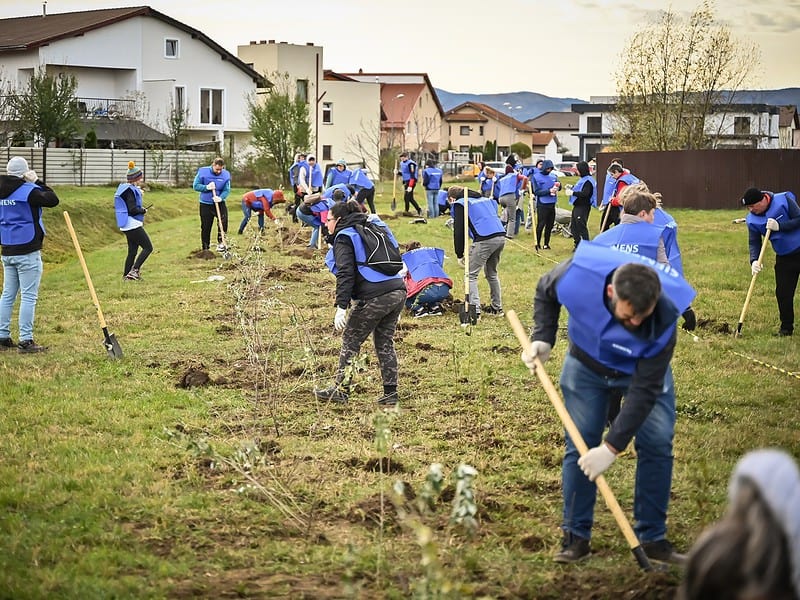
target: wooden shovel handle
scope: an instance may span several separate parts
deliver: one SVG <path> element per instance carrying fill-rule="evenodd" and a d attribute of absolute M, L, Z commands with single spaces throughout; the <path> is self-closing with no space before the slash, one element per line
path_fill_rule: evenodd
<path fill-rule="evenodd" d="M 106 329 L 107 327 L 89 272 L 75 231 L 71 222 L 68 211 L 63 212 L 67 227 L 77 254 L 90 292 L 91 297 L 97 311 L 101 328 Z"/>
<path fill-rule="evenodd" d="M 758 273 L 752 275 L 751 280 L 735 333 L 734 332 L 734 337 L 739 337 L 743 324 L 746 312 L 747 312 L 757 277 Z M 771 230 L 767 228 L 757 261 L 760 265 L 762 263 L 769 240 L 771 232 Z"/>

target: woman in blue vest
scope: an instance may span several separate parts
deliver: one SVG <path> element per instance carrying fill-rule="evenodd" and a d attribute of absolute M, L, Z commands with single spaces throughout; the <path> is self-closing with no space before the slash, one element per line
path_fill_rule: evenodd
<path fill-rule="evenodd" d="M 38 178 L 36 173 L 28 168 L 27 162 L 23 157 L 14 156 L 7 163 L 7 175 L 0 176 L 0 239 L 2 243 L 3 289 L 0 298 L 0 352 L 16 347 L 20 353 L 44 352 L 47 348 L 36 343 L 33 338 L 35 310 L 43 268 L 41 253 L 45 232 L 42 216 L 42 207 L 55 207 L 60 203 L 57 195 Z M 18 320 L 19 326 L 19 343 L 15 346 L 11 338 L 11 322 L 13 307 L 18 293 L 20 297 Z"/>
<path fill-rule="evenodd" d="M 436 315 L 443 315 L 444 311 L 441 302 L 450 296 L 453 283 L 443 268 L 445 254 L 443 249 L 432 247 L 422 247 L 419 242 L 411 242 L 402 257 L 406 270 L 404 278 L 407 291 L 406 306 L 414 318 Z"/>
<path fill-rule="evenodd" d="M 500 221 L 505 223 L 505 236 L 510 239 L 514 237 L 519 229 L 520 221 L 517 217 L 518 204 L 521 190 L 527 187 L 528 183 L 527 177 L 514 170 L 513 165 L 506 165 L 506 173 L 500 178 L 495 186 L 499 197 L 498 201 L 499 205 L 503 207 L 503 212 L 504 218 Z"/>
<path fill-rule="evenodd" d="M 555 223 L 557 195 L 560 185 L 557 177 L 551 173 L 555 167 L 551 160 L 545 159 L 539 172 L 534 171 L 533 182 L 533 191 L 536 198 L 537 223 L 536 230 L 536 243 L 535 247 L 537 251 L 542 248 L 549 250 L 551 233 Z"/>
<path fill-rule="evenodd" d="M 349 184 L 350 178 L 353 172 L 347 168 L 347 162 L 343 159 L 339 159 L 333 169 L 329 170 L 325 187 L 328 188 L 337 184 Z"/>
<path fill-rule="evenodd" d="M 742 203 L 750 211 L 746 218 L 749 236 L 749 248 L 751 271 L 754 275 L 760 271 L 763 266 L 757 260 L 766 230 L 771 230 L 770 242 L 776 254 L 774 270 L 776 282 L 775 294 L 779 310 L 780 326 L 777 336 L 789 336 L 793 335 L 794 315 L 793 301 L 800 277 L 800 210 L 793 192 L 774 193 L 750 187 L 742 197 Z"/>
<path fill-rule="evenodd" d="M 350 186 L 356 190 L 356 199 L 362 207 L 367 204 L 371 213 L 376 213 L 374 201 L 375 191 L 374 183 L 369 178 L 363 168 L 357 168 L 352 171 L 348 184 Z"/>
<path fill-rule="evenodd" d="M 119 185 L 115 193 L 114 202 L 117 225 L 126 237 L 128 250 L 124 264 L 123 275 L 124 280 L 140 280 L 140 271 L 143 264 L 152 252 L 153 248 L 151 241 L 144 228 L 143 222 L 147 209 L 143 206 L 141 186 L 144 180 L 144 175 L 142 169 L 136 166 L 134 161 L 129 161 L 126 181 Z M 141 252 L 136 256 L 141 247 Z"/>
<path fill-rule="evenodd" d="M 397 247 L 397 243 L 388 227 L 375 216 L 367 216 L 354 199 L 344 203 L 336 203 L 327 215 L 326 226 L 329 233 L 328 239 L 332 246 L 326 257 L 326 263 L 336 278 L 334 329 L 343 332 L 342 343 L 334 385 L 327 388 L 314 390 L 315 397 L 321 400 L 346 403 L 352 388 L 352 373 L 350 368 L 364 341 L 372 334 L 383 382 L 383 394 L 377 401 L 380 406 L 393 406 L 397 403 L 398 365 L 393 339 L 398 319 L 405 304 L 406 288 L 401 275 L 386 275 L 368 266 L 363 243 L 355 227 L 364 225 L 367 220 L 385 229 L 392 243 Z"/>
<path fill-rule="evenodd" d="M 634 499 L 635 531 L 649 559 L 676 563 L 683 560 L 666 538 L 666 519 L 671 487 L 675 419 L 675 392 L 670 364 L 676 342 L 676 318 L 689 306 L 696 292 L 675 270 L 641 255 L 625 253 L 583 240 L 571 258 L 557 266 L 539 280 L 534 299 L 534 327 L 530 354 L 523 350 L 522 361 L 533 371 L 536 356 L 545 363 L 555 343 L 561 306 L 567 308 L 569 348 L 562 369 L 560 382 L 566 408 L 590 450 L 581 458 L 572 439 L 568 435 L 562 467 L 563 523 L 564 540 L 555 562 L 572 563 L 590 555 L 590 542 L 596 493 L 595 479 L 611 466 L 617 456 L 635 436 L 637 470 Z M 622 393 L 626 400 L 603 441 L 609 398 Z"/>
<path fill-rule="evenodd" d="M 217 217 L 217 210 L 214 203 L 218 204 L 221 223 L 217 223 L 217 252 L 225 252 L 227 249 L 223 243 L 222 232 L 227 234 L 228 220 L 228 214 L 226 200 L 231 190 L 231 175 L 224 167 L 226 162 L 220 157 L 216 157 L 210 166 L 201 167 L 197 172 L 193 185 L 193 189 L 199 192 L 199 210 L 201 225 L 201 244 L 202 250 L 209 250 L 211 233 L 214 221 Z"/>
<path fill-rule="evenodd" d="M 486 165 L 477 177 L 481 194 L 483 197 L 491 197 L 499 201 L 499 189 L 497 183 L 499 178 L 493 168 Z"/>
<path fill-rule="evenodd" d="M 428 214 L 428 218 L 435 218 L 439 216 L 437 197 L 442 185 L 443 174 L 442 170 L 435 166 L 436 164 L 434 160 L 430 159 L 426 163 L 426 167 L 423 171 L 423 186 L 426 191 L 426 195 Z"/>
<path fill-rule="evenodd" d="M 597 184 L 595 178 L 591 176 L 589 166 L 586 161 L 579 161 L 577 167 L 580 177 L 574 186 L 568 200 L 573 207 L 570 223 L 570 227 L 574 242 L 574 247 L 577 248 L 581 240 L 589 240 L 588 219 L 592 207 L 597 207 Z"/>

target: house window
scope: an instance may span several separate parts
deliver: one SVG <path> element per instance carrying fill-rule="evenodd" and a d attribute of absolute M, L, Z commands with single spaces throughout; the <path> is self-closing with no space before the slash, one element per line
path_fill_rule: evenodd
<path fill-rule="evenodd" d="M 751 131 L 751 122 L 750 117 L 734 117 L 734 135 L 750 135 Z"/>
<path fill-rule="evenodd" d="M 479 127 L 479 134 L 482 138 L 484 135 L 484 126 L 482 125 L 480 126 Z"/>
<path fill-rule="evenodd" d="M 200 88 L 200 123 L 205 124 L 222 125 L 223 103 L 223 89 L 218 89 Z"/>
<path fill-rule="evenodd" d="M 181 86 L 176 86 L 174 89 L 174 111 L 181 112 L 185 111 L 186 107 L 185 91 L 185 87 Z"/>
<path fill-rule="evenodd" d="M 298 79 L 296 82 L 296 99 L 308 104 L 308 80 Z"/>
<path fill-rule="evenodd" d="M 592 117 L 587 117 L 587 133 L 597 134 L 602 133 L 602 117 L 596 116 Z"/>
<path fill-rule="evenodd" d="M 324 102 L 322 106 L 322 122 L 325 124 L 333 124 L 332 115 L 332 102 Z"/>
<path fill-rule="evenodd" d="M 332 146 L 330 145 L 323 145 L 322 148 L 322 159 L 325 160 L 332 160 Z"/>
<path fill-rule="evenodd" d="M 179 58 L 179 40 L 167 38 L 165 41 L 165 58 Z"/>
<path fill-rule="evenodd" d="M 460 145 L 459 147 L 459 151 L 462 152 L 469 152 L 470 148 L 470 146 L 468 145 Z"/>
<path fill-rule="evenodd" d="M 469 136 L 472 129 L 468 126 L 460 126 L 460 135 L 463 136 Z"/>

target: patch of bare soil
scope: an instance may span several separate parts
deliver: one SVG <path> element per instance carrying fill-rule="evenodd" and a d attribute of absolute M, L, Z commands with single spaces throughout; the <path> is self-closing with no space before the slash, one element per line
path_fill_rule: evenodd
<path fill-rule="evenodd" d="M 702 318 L 697 320 L 697 328 L 703 330 L 709 331 L 713 333 L 726 334 L 731 334 L 732 330 L 730 326 L 726 321 L 722 321 L 712 318 Z"/>
<path fill-rule="evenodd" d="M 212 384 L 212 381 L 206 368 L 202 363 L 195 363 L 187 366 L 180 376 L 177 386 L 185 389 L 197 387 L 204 387 Z"/>
<path fill-rule="evenodd" d="M 293 248 L 285 253 L 291 256 L 296 256 L 310 259 L 315 255 L 316 249 L 309 248 Z"/>
<path fill-rule="evenodd" d="M 190 253 L 189 258 L 201 259 L 206 260 L 212 260 L 216 258 L 216 254 L 210 250 L 204 250 L 200 249 L 202 250 L 197 250 Z"/>
<path fill-rule="evenodd" d="M 291 267 L 287 268 L 284 268 L 276 266 L 268 266 L 262 273 L 263 276 L 269 278 L 277 279 L 281 281 L 287 281 L 298 282 L 303 281 L 306 279 Z"/>

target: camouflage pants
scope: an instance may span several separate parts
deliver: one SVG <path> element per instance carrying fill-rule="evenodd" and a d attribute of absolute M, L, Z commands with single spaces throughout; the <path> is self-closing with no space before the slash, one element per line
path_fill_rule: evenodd
<path fill-rule="evenodd" d="M 349 315 L 343 334 L 342 346 L 339 357 L 339 364 L 336 377 L 337 384 L 343 383 L 347 375 L 346 368 L 357 355 L 364 341 L 372 332 L 375 349 L 380 367 L 383 386 L 397 385 L 398 375 L 398 364 L 393 339 L 399 316 L 404 306 L 406 295 L 405 289 L 390 292 L 369 300 L 356 302 Z"/>

